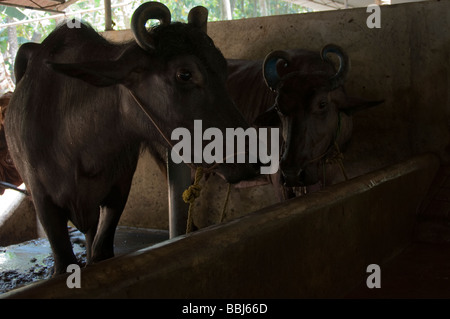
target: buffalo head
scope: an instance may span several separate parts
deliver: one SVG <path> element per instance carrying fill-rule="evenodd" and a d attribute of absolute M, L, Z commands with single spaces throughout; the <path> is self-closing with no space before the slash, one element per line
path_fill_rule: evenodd
<path fill-rule="evenodd" d="M 306 186 L 315 184 L 320 181 L 323 173 L 323 163 L 338 147 L 342 147 L 350 138 L 352 128 L 351 115 L 355 112 L 379 104 L 379 100 L 372 102 L 347 96 L 343 87 L 350 65 L 348 57 L 340 47 L 330 44 L 323 48 L 320 55 L 305 50 L 275 51 L 268 54 L 264 60 L 263 69 L 264 78 L 268 87 L 276 93 L 275 104 L 257 119 L 257 123 L 261 125 L 281 125 L 284 144 L 284 149 L 280 163 L 281 172 L 286 186 Z M 328 56 L 329 53 L 336 54 L 339 59 L 339 66 L 337 72 Z"/>

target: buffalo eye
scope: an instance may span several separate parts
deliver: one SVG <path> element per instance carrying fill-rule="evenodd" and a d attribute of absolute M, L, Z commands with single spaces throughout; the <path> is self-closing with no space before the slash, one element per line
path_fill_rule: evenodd
<path fill-rule="evenodd" d="M 185 82 L 189 82 L 192 78 L 192 73 L 188 70 L 181 70 L 179 71 L 178 71 L 176 76 L 178 81 Z"/>

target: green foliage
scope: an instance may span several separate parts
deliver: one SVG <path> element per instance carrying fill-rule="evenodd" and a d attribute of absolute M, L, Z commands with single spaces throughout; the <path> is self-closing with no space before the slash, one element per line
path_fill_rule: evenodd
<path fill-rule="evenodd" d="M 5 7 L 2 11 L 8 16 L 15 18 L 19 20 L 25 19 L 26 17 L 21 11 L 14 7 Z"/>

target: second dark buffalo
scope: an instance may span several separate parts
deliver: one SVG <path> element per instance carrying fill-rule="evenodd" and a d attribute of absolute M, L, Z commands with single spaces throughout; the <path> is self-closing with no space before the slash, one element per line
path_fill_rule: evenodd
<path fill-rule="evenodd" d="M 352 113 L 380 104 L 382 101 L 371 101 L 348 96 L 345 91 L 344 85 L 350 66 L 349 58 L 342 48 L 332 43 L 324 47 L 320 53 L 301 49 L 270 52 L 263 61 L 228 60 L 229 77 L 227 85 L 231 96 L 249 123 L 261 126 L 279 126 L 282 133 L 283 148 L 280 163 L 280 179 L 274 183 L 280 182 L 288 187 L 302 187 L 317 184 L 324 176 L 324 161 L 349 141 L 352 131 Z M 332 53 L 340 60 L 337 70 L 329 57 Z M 278 193 L 282 199 L 292 195 L 286 194 L 285 189 Z"/>

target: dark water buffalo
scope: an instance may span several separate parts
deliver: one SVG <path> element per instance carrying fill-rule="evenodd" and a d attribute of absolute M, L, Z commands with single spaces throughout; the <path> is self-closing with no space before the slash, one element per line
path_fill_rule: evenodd
<path fill-rule="evenodd" d="M 351 115 L 357 111 L 379 104 L 379 100 L 373 102 L 348 96 L 345 92 L 343 85 L 349 69 L 349 59 L 342 49 L 331 44 L 324 47 L 320 53 L 304 50 L 275 51 L 268 54 L 264 61 L 228 60 L 229 75 L 227 85 L 231 96 L 249 123 L 265 126 L 280 126 L 284 145 L 280 165 L 282 182 L 289 187 L 306 186 L 315 184 L 324 179 L 324 163 L 336 150 L 336 146 L 342 149 L 351 137 L 352 125 Z M 329 52 L 334 54 L 340 59 L 339 67 L 337 71 L 328 56 Z"/>
<path fill-rule="evenodd" d="M 7 92 L 0 97 L 0 196 L 4 193 L 5 188 L 1 183 L 5 182 L 5 185 L 18 186 L 22 184 L 22 180 L 11 158 L 9 150 L 7 146 L 4 128 L 4 121 L 6 113 L 12 94 L 12 92 Z"/>
<path fill-rule="evenodd" d="M 51 33 L 40 45 L 26 46 L 22 57 L 20 51 L 17 58 L 21 63 L 19 81 L 8 111 L 5 124 L 11 155 L 31 194 L 39 217 L 49 238 L 55 258 L 55 273 L 65 272 L 68 264 L 76 263 L 67 232 L 67 221 L 71 220 L 78 229 L 86 234 L 88 263 L 96 262 L 113 256 L 113 240 L 116 227 L 128 196 L 132 179 L 142 147 L 146 146 L 153 155 L 163 161 L 172 131 L 179 126 L 192 129 L 195 119 L 203 119 L 203 127 L 215 127 L 223 130 L 227 127 L 249 127 L 235 107 L 226 90 L 227 62 L 204 31 L 207 13 L 205 8 L 198 7 L 190 11 L 189 23 L 171 23 L 170 11 L 162 3 L 148 2 L 140 6 L 133 15 L 131 25 L 135 40 L 121 45 L 108 42 L 87 25 L 72 29 L 64 24 Z M 230 183 L 254 176 L 257 170 L 248 164 L 222 164 L 216 168 Z M 149 30 L 144 26 L 148 19 L 160 19 L 160 25 Z"/>

